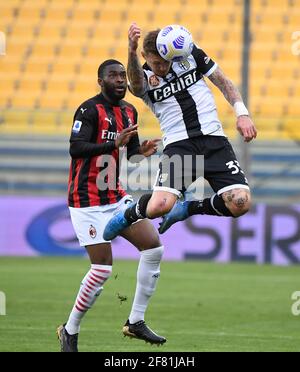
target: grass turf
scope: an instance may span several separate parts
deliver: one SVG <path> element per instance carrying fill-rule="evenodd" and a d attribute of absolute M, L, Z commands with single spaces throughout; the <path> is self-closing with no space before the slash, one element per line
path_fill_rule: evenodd
<path fill-rule="evenodd" d="M 129 314 L 134 293 L 137 262 L 129 261 L 119 261 L 114 263 L 113 276 L 106 284 L 103 293 L 82 323 L 79 344 L 80 351 L 259 351 L 300 351 L 300 317 L 293 316 L 291 312 L 292 301 L 291 296 L 294 291 L 300 290 L 299 277 L 299 267 L 279 267 L 238 264 L 223 265 L 212 263 L 190 262 L 163 262 L 161 266 L 161 276 L 156 293 L 152 300 L 145 318 L 150 327 L 167 338 L 167 343 L 159 348 L 146 344 L 142 341 L 124 338 L 121 333 L 121 329 Z M 6 292 L 7 316 L 0 316 L 0 351 L 59 351 L 59 345 L 55 334 L 56 326 L 65 321 L 73 304 L 81 280 L 90 265 L 86 259 L 64 258 L 2 258 L 0 260 L 0 291 Z M 119 296 L 127 296 L 127 301 L 120 301 Z"/>

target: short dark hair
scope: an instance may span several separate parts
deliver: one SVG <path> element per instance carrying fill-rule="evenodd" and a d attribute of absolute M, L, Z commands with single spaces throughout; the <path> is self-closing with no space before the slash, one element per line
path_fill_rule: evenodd
<path fill-rule="evenodd" d="M 104 75 L 104 71 L 107 66 L 111 65 L 116 64 L 124 66 L 121 62 L 113 59 L 110 59 L 106 60 L 102 63 L 100 65 L 98 69 L 98 78 L 100 78 L 102 79 Z"/>
<path fill-rule="evenodd" d="M 159 56 L 158 50 L 157 50 L 156 46 L 156 42 L 158 34 L 160 31 L 160 29 L 159 29 L 148 32 L 146 35 L 143 42 L 143 49 L 146 54 L 150 54 L 148 53 L 154 54 Z"/>

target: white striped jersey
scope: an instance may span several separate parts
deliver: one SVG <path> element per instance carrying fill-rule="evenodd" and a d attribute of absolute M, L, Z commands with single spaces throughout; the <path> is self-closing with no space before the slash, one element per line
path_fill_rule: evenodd
<path fill-rule="evenodd" d="M 145 93 L 141 97 L 145 103 L 149 106 L 159 121 L 163 135 L 163 143 L 164 147 L 171 143 L 201 135 L 211 135 L 224 136 L 222 125 L 218 117 L 215 101 L 212 93 L 205 81 L 203 76 L 209 77 L 217 68 L 217 64 L 210 59 L 202 50 L 194 46 L 192 54 L 183 62 L 176 62 L 172 63 L 171 68 L 167 76 L 163 78 L 158 76 L 153 73 L 147 64 L 143 66 L 145 78 L 147 82 Z"/>

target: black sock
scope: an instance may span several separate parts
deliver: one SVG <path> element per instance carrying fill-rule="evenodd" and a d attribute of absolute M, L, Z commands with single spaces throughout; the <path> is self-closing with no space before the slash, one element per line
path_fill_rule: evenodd
<path fill-rule="evenodd" d="M 226 206 L 224 201 L 222 197 L 215 194 L 211 200 L 211 198 L 207 198 L 202 201 L 192 201 L 189 203 L 188 210 L 190 216 L 198 214 L 204 215 L 202 214 L 219 216 L 234 217 L 230 211 Z"/>
<path fill-rule="evenodd" d="M 142 219 L 147 218 L 146 213 L 147 206 L 152 194 L 145 194 L 140 197 L 136 204 L 126 210 L 124 216 L 128 222 L 133 223 L 140 219 Z"/>

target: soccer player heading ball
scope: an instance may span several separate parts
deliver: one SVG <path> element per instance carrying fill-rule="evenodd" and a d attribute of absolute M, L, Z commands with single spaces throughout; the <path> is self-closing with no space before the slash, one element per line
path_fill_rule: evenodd
<path fill-rule="evenodd" d="M 128 71 L 131 92 L 142 99 L 150 108 L 159 120 L 163 136 L 164 151 L 153 193 L 141 196 L 136 205 L 131 206 L 114 216 L 106 226 L 103 237 L 110 240 L 114 238 L 125 228 L 139 219 L 144 218 L 152 219 L 163 216 L 163 221 L 159 230 L 162 234 L 175 223 L 196 214 L 232 217 L 238 217 L 248 212 L 251 204 L 251 197 L 248 182 L 237 160 L 231 145 L 224 133 L 218 115 L 213 95 L 204 78 L 210 79 L 220 90 L 228 102 L 233 106 L 237 119 L 237 129 L 247 143 L 256 137 L 257 132 L 238 90 L 217 64 L 205 52 L 194 45 L 191 53 L 185 60 L 172 62 L 161 57 L 163 49 L 158 50 L 161 35 L 160 30 L 151 31 L 144 37 L 142 55 L 146 61 L 142 68 L 137 53 L 138 43 L 141 36 L 141 30 L 134 22 L 129 29 L 129 48 Z M 178 201 L 192 182 L 199 178 L 196 159 L 201 154 L 204 158 L 204 178 L 208 181 L 214 192 L 210 198 L 194 201 Z M 175 155 L 183 158 L 181 174 L 170 165 L 170 158 Z M 193 160 L 191 169 L 184 169 L 184 156 L 190 156 Z M 186 179 L 193 180 L 187 184 Z"/>
<path fill-rule="evenodd" d="M 158 33 L 156 41 L 156 46 L 159 53 L 162 58 L 168 61 L 175 62 L 180 62 L 189 57 L 192 52 L 194 45 L 191 33 L 184 27 L 179 25 L 171 25 L 165 27 Z"/>

